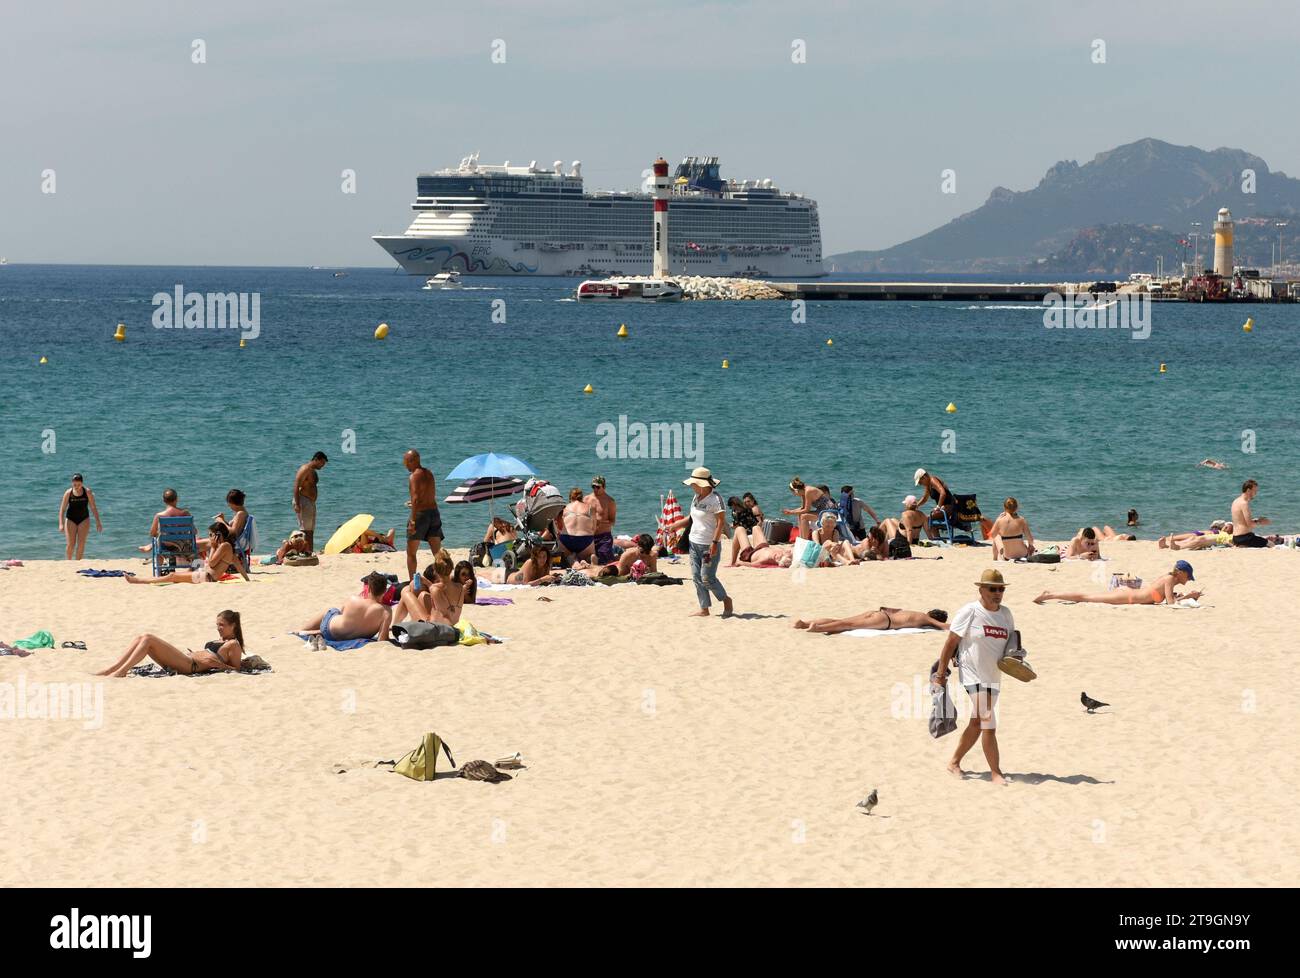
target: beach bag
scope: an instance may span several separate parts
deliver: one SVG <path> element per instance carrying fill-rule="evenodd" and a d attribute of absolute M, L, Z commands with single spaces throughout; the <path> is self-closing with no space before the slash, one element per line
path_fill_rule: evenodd
<path fill-rule="evenodd" d="M 391 626 L 392 639 L 400 646 L 404 648 L 420 650 L 456 644 L 460 641 L 460 634 L 455 627 L 442 623 L 418 621 L 408 621 Z"/>
<path fill-rule="evenodd" d="M 957 727 L 957 714 L 946 684 L 940 686 L 935 680 L 938 662 L 932 665 L 930 672 L 931 680 L 929 690 L 931 698 L 931 711 L 928 720 L 929 732 L 932 738 L 936 739 L 955 731 Z"/>
<path fill-rule="evenodd" d="M 1056 547 L 1050 547 L 1030 555 L 1026 558 L 1026 562 L 1032 563 L 1051 564 L 1059 563 L 1061 559 L 1059 551 Z"/>
<path fill-rule="evenodd" d="M 823 550 L 822 546 L 810 540 L 800 537 L 795 542 L 792 557 L 792 565 L 800 565 L 812 568 L 817 566 Z"/>
<path fill-rule="evenodd" d="M 438 755 L 440 751 L 444 752 L 453 770 L 456 766 L 448 745 L 435 733 L 426 733 L 420 745 L 395 762 L 394 772 L 417 781 L 431 781 L 435 779 Z"/>
<path fill-rule="evenodd" d="M 912 555 L 910 543 L 906 537 L 900 531 L 894 538 L 889 541 L 888 550 L 888 555 L 890 559 L 910 559 Z"/>
<path fill-rule="evenodd" d="M 764 537 L 771 544 L 784 544 L 789 542 L 795 528 L 793 523 L 783 520 L 765 519 L 764 524 Z"/>
<path fill-rule="evenodd" d="M 470 548 L 469 559 L 472 566 L 479 567 L 486 567 L 491 566 L 492 562 L 489 546 L 486 541 L 479 541 Z"/>
<path fill-rule="evenodd" d="M 1023 682 L 1029 682 L 1037 678 L 1036 672 L 1032 669 L 1027 661 L 1026 652 L 1021 644 L 1021 631 L 1015 630 L 1002 657 L 997 661 L 998 668 L 1004 673 Z"/>
<path fill-rule="evenodd" d="M 686 524 L 679 532 L 673 546 L 673 552 L 679 554 L 685 554 L 689 552 L 689 537 L 692 525 L 691 517 L 687 517 Z"/>
<path fill-rule="evenodd" d="M 1121 588 L 1141 589 L 1142 585 L 1142 579 L 1138 577 L 1132 577 L 1125 573 L 1117 573 L 1111 575 L 1109 586 L 1109 590 L 1115 590 Z"/>

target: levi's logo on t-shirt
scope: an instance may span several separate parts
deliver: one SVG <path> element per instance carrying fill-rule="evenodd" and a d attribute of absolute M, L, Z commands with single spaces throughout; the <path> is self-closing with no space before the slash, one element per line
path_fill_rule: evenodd
<path fill-rule="evenodd" d="M 993 639 L 1004 640 L 1008 638 L 1008 634 L 1006 629 L 999 626 L 984 625 L 984 631 L 985 637 Z"/>

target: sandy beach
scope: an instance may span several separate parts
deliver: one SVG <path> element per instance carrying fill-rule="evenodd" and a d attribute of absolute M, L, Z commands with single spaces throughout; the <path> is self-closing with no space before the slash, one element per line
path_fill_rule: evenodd
<path fill-rule="evenodd" d="M 955 737 L 929 738 L 924 678 L 942 643 L 940 634 L 816 637 L 791 628 L 795 617 L 843 615 L 880 606 L 954 609 L 975 597 L 973 582 L 992 563 L 987 547 L 918 551 L 929 559 L 813 570 L 798 584 L 786 570 L 722 569 L 742 618 L 695 620 L 692 587 L 547 588 L 499 592 L 514 604 L 476 607 L 470 619 L 506 644 L 414 652 L 379 643 L 351 653 L 313 652 L 288 630 L 355 591 L 367 571 L 402 572 L 401 554 L 328 556 L 317 568 L 256 568 L 252 582 L 144 587 L 75 575 L 78 563 L 34 562 L 0 573 L 0 617 L 7 642 L 44 628 L 89 650 L 45 649 L 25 658 L 0 657 L 0 690 L 9 689 L 0 776 L 14 801 L 0 812 L 0 883 L 36 885 L 845 885 L 1250 886 L 1294 883 L 1300 836 L 1289 810 L 1299 788 L 1292 721 L 1300 713 L 1287 616 L 1297 555 L 1288 551 L 1192 553 L 1204 608 L 1032 605 L 1042 588 L 1098 589 L 1093 566 L 999 564 L 1010 585 L 1006 596 L 1040 679 L 1028 685 L 1005 679 L 998 732 L 1010 788 L 993 787 L 977 745 L 963 782 L 943 772 Z M 271 662 L 272 674 L 101 680 L 93 676 L 146 630 L 191 648 L 212 637 L 214 613 L 228 606 L 241 612 L 249 650 Z M 500 786 L 448 778 L 421 784 L 368 765 L 409 751 L 427 730 L 443 734 L 460 762 L 522 752 L 528 768 Z M 102 718 L 13 717 L 12 696 L 36 683 L 101 683 Z M 1153 579 L 1173 561 L 1152 542 L 1104 544 L 1105 572 L 1125 571 Z M 1078 702 L 1081 690 L 1113 706 L 1089 716 Z M 881 804 L 869 817 L 854 806 L 874 786 Z M 94 564 L 138 571 L 138 560 Z"/>

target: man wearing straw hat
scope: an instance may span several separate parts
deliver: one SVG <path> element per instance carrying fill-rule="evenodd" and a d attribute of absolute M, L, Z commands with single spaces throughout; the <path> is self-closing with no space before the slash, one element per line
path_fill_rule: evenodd
<path fill-rule="evenodd" d="M 970 722 L 963 731 L 946 770 L 958 778 L 965 776 L 960 762 L 979 738 L 989 767 L 993 784 L 1009 784 L 1001 772 L 995 710 L 1000 688 L 1000 671 L 997 662 L 1005 653 L 1015 632 L 1013 614 L 1001 604 L 1006 585 L 1000 571 L 990 569 L 983 572 L 978 583 L 979 599 L 963 606 L 955 613 L 933 680 L 939 686 L 945 685 L 950 661 L 956 656 L 961 682 L 971 698 L 973 706 Z"/>
<path fill-rule="evenodd" d="M 690 528 L 688 540 L 691 570 L 700 609 L 691 616 L 710 616 L 711 594 L 723 602 L 723 617 L 730 617 L 734 612 L 732 600 L 717 577 L 717 569 L 720 562 L 724 504 L 715 490 L 719 482 L 708 468 L 698 467 L 684 483 L 694 490 L 689 512 Z M 675 527 L 679 528 L 686 523 L 684 518 Z"/>

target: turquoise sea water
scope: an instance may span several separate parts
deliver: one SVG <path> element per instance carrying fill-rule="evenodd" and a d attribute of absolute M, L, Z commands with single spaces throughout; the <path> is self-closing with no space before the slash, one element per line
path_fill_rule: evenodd
<path fill-rule="evenodd" d="M 72 471 L 81 471 L 96 495 L 106 528 L 87 545 L 88 558 L 127 556 L 144 538 L 166 485 L 202 520 L 221 510 L 229 487 L 245 489 L 265 547 L 293 528 L 290 491 L 295 468 L 319 449 L 332 459 L 322 475 L 319 540 L 356 512 L 373 513 L 377 530 L 405 524 L 403 451 L 415 446 L 440 480 L 464 457 L 487 450 L 515 453 L 564 490 L 603 473 L 618 504 L 620 530 L 652 530 L 661 492 L 678 490 L 694 459 L 598 458 L 598 426 L 609 421 L 703 424 L 703 462 L 722 478 L 723 495 L 752 490 L 769 513 L 794 504 L 785 484 L 797 473 L 809 483 L 850 484 L 882 515 L 896 514 L 916 466 L 934 469 L 959 492 L 976 491 L 987 516 L 1012 494 L 1040 537 L 1060 536 L 1085 523 L 1121 524 L 1130 505 L 1141 511 L 1145 533 L 1202 526 L 1226 513 L 1244 477 L 1262 482 L 1255 510 L 1283 529 L 1300 529 L 1300 433 L 1295 408 L 1300 305 L 1156 305 L 1149 340 L 1135 341 L 1125 332 L 1045 330 L 1040 306 L 987 303 L 811 302 L 805 325 L 792 324 L 789 303 L 579 304 L 569 300 L 575 280 L 471 279 L 464 291 L 424 292 L 420 280 L 382 270 L 351 270 L 346 277 L 303 269 L 11 265 L 0 269 L 0 369 L 6 381 L 0 405 L 0 557 L 62 557 L 56 507 Z M 260 335 L 241 350 L 234 331 L 152 328 L 152 296 L 180 284 L 192 292 L 260 292 Z M 448 543 L 462 546 L 482 536 L 487 505 L 444 506 Z M 1208 455 L 1230 463 L 1226 473 L 1196 467 Z M 492 322 L 492 300 L 505 300 L 506 323 Z M 1246 429 L 1255 432 L 1255 454 L 1241 451 Z M 956 452 L 942 452 L 945 429 L 955 432 Z M 381 320 L 392 327 L 386 342 L 371 338 Z M 342 451 L 345 429 L 355 432 L 355 453 Z M 111 339 L 117 322 L 128 325 L 125 344 Z M 614 335 L 624 321 L 632 337 Z"/>

